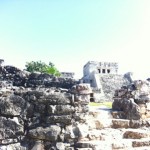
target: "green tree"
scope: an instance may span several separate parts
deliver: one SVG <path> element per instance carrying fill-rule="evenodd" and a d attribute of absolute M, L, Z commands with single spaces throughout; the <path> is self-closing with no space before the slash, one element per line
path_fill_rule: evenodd
<path fill-rule="evenodd" d="M 60 76 L 61 75 L 57 68 L 55 66 L 52 62 L 49 62 L 48 66 L 46 63 L 39 61 L 30 61 L 32 62 L 27 62 L 25 66 L 27 71 L 34 73 L 32 72 L 38 72 L 51 74 L 55 76 Z"/>

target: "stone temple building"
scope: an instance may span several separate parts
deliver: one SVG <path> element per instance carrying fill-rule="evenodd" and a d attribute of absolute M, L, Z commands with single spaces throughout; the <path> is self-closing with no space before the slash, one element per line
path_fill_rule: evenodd
<path fill-rule="evenodd" d="M 89 83 L 93 89 L 93 93 L 91 93 L 91 97 L 95 100 L 92 101 L 98 101 L 101 99 L 108 99 L 110 100 L 113 96 L 114 93 L 112 92 L 114 91 L 122 86 L 127 84 L 128 82 L 126 78 L 122 75 L 118 74 L 118 63 L 116 62 L 101 62 L 93 61 L 89 61 L 84 65 L 83 70 L 83 75 L 82 82 L 85 83 Z"/>
<path fill-rule="evenodd" d="M 83 78 L 84 82 L 89 83 L 90 83 L 92 87 L 97 87 L 97 84 L 95 80 L 97 80 L 93 77 L 96 75 L 100 76 L 98 75 L 112 74 L 118 74 L 118 63 L 114 62 L 99 62 L 93 61 L 89 61 L 84 65 L 83 72 Z"/>

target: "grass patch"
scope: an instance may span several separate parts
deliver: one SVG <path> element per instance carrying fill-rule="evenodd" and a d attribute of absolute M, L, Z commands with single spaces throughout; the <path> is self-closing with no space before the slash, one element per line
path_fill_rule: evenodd
<path fill-rule="evenodd" d="M 102 106 L 103 105 L 109 108 L 112 108 L 112 102 L 103 102 L 99 103 L 91 102 L 90 101 L 89 106 Z"/>

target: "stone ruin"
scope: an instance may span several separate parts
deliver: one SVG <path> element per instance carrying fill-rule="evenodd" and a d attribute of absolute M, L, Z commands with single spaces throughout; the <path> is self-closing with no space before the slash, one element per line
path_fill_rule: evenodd
<path fill-rule="evenodd" d="M 91 91 L 89 85 L 85 84 L 77 84 L 77 82 L 72 79 L 66 79 L 56 78 L 52 76 L 47 74 L 29 73 L 12 66 L 1 66 L 0 79 L 0 145 L 0 149 L 3 150 L 50 150 L 48 149 L 55 150 L 68 150 L 72 149 L 76 146 L 76 142 L 84 135 L 84 131 L 85 123 L 89 110 L 88 111 L 89 95 Z"/>
<path fill-rule="evenodd" d="M 149 129 L 150 123 L 150 85 L 148 81 L 135 81 L 128 85 L 122 87 L 118 90 L 115 91 L 113 105 L 113 109 L 103 108 L 99 108 L 92 110 L 88 105 L 90 98 L 91 89 L 88 84 L 78 84 L 72 80 L 64 80 L 60 82 L 62 80 L 46 74 L 39 74 L 37 73 L 31 74 L 25 71 L 22 71 L 17 68 L 10 66 L 1 67 L 0 78 L 0 150 L 138 150 L 139 146 L 141 150 L 146 150 L 150 149 L 150 133 Z"/>
<path fill-rule="evenodd" d="M 116 91 L 114 97 L 114 101 L 112 106 L 113 110 L 115 110 L 120 111 L 119 115 L 116 117 L 120 118 L 125 119 L 142 121 L 143 120 L 147 120 L 147 124 L 150 125 L 150 88 L 150 82 L 148 81 L 144 81 L 138 80 L 136 81 L 135 81 L 131 84 L 127 86 L 123 86 L 121 89 L 117 90 Z"/>
<path fill-rule="evenodd" d="M 80 83 L 74 79 L 68 78 L 55 77 L 52 75 L 44 73 L 30 73 L 24 70 L 24 71 L 21 70 L 13 66 L 0 66 L 0 80 L 3 80 L 8 82 L 13 86 L 21 86 L 26 88 L 29 87 L 34 87 L 32 88 L 39 87 L 44 87 L 48 88 L 51 87 L 62 88 L 69 89 L 74 85 L 78 83 Z"/>
<path fill-rule="evenodd" d="M 72 87 L 69 92 L 63 92 L 55 89 L 47 88 L 27 88 L 19 87 L 21 88 L 11 87 L 6 87 L 6 83 L 2 81 L 0 83 L 0 123 L 0 149 L 3 150 L 39 150 L 43 150 L 56 149 L 58 150 L 71 149 L 72 146 L 75 147 L 75 143 L 84 135 L 83 129 L 84 123 L 88 114 L 88 104 L 90 88 L 84 84 L 85 85 L 76 85 Z"/>

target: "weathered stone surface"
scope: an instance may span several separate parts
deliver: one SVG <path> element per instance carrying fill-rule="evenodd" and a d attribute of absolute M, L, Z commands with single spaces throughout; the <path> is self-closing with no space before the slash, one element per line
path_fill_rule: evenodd
<path fill-rule="evenodd" d="M 57 150 L 65 150 L 65 144 L 61 142 L 57 142 L 56 145 Z"/>
<path fill-rule="evenodd" d="M 72 118 L 73 120 L 72 115 L 58 115 L 56 116 L 55 114 L 54 116 L 50 116 L 46 117 L 46 123 L 51 124 L 58 123 L 71 124 Z"/>
<path fill-rule="evenodd" d="M 68 93 L 63 93 L 65 94 L 61 93 L 57 93 L 59 92 L 51 94 L 50 94 L 45 97 L 48 104 L 49 103 L 52 105 L 62 105 L 71 104 L 72 96 L 72 95 Z"/>
<path fill-rule="evenodd" d="M 53 141 L 57 141 L 58 137 L 59 133 L 60 135 L 61 129 L 59 126 L 55 125 L 51 125 L 51 126 L 43 128 L 44 127 L 38 127 L 35 129 L 33 129 L 29 130 L 29 131 L 28 135 L 33 138 L 41 140 L 46 140 L 51 141 L 55 142 Z"/>
<path fill-rule="evenodd" d="M 135 139 L 148 138 L 150 136 L 150 132 L 149 134 L 147 131 L 136 129 L 138 130 L 128 130 L 124 132 L 123 137 L 123 138 L 130 139 Z"/>
<path fill-rule="evenodd" d="M 129 128 L 129 125 L 130 121 L 129 120 L 121 119 L 113 119 L 112 122 L 112 127 L 115 128 Z"/>
<path fill-rule="evenodd" d="M 135 140 L 132 142 L 132 146 L 135 147 L 141 147 L 146 146 L 150 146 L 150 142 L 149 138 L 147 138 L 145 139 L 140 140 L 142 139 L 139 140 Z"/>
<path fill-rule="evenodd" d="M 130 141 L 123 141 L 125 140 L 119 141 L 115 141 L 114 139 L 112 146 L 112 150 L 127 150 L 132 148 L 132 142 Z"/>
<path fill-rule="evenodd" d="M 100 82 L 102 86 L 102 89 L 106 98 L 106 100 L 112 101 L 115 93 L 115 90 L 119 89 L 123 86 L 129 85 L 130 83 L 130 82 L 127 78 L 122 75 L 115 74 L 117 75 L 112 74 L 108 74 L 106 75 L 102 75 L 100 78 Z"/>
<path fill-rule="evenodd" d="M 86 84 L 82 83 L 82 84 L 75 85 L 71 88 L 71 92 L 75 94 L 80 94 L 87 95 L 93 92 L 92 91 L 92 90 L 89 84 Z"/>
<path fill-rule="evenodd" d="M 15 95 L 10 95 L 6 97 L 1 97 L 0 100 L 0 113 L 1 115 L 10 116 L 23 116 L 21 117 L 25 116 L 26 102 L 22 97 Z"/>
<path fill-rule="evenodd" d="M 69 115 L 75 112 L 75 108 L 73 106 L 67 105 L 49 105 L 47 109 L 48 109 L 48 114 L 51 114 L 49 115 L 53 114 L 62 115 L 60 114 L 65 115 Z"/>
<path fill-rule="evenodd" d="M 123 111 L 125 115 L 124 118 L 127 119 L 131 119 L 136 120 L 148 118 L 150 117 L 149 109 L 150 93 L 150 85 L 148 81 L 144 81 L 138 80 L 136 81 L 135 81 L 131 84 L 125 87 L 125 86 L 120 89 L 121 90 L 116 90 L 116 91 L 113 104 L 112 106 L 113 110 Z"/>
<path fill-rule="evenodd" d="M 74 139 L 78 138 L 79 134 L 79 128 L 78 130 L 77 126 L 73 125 L 67 125 L 64 130 L 63 133 L 64 131 L 64 137 L 66 141 L 67 139 L 67 141 L 71 139 Z"/>
<path fill-rule="evenodd" d="M 15 117 L 12 119 L 7 119 L 4 117 L 0 117 L 0 139 L 16 138 L 20 135 L 23 135 L 24 133 L 24 126 L 21 124 L 20 123 L 18 118 L 16 117 Z"/>
<path fill-rule="evenodd" d="M 82 112 L 76 112 L 72 114 L 72 115 L 75 120 L 76 121 L 85 122 L 87 120 L 88 114 L 87 112 L 86 114 Z"/>
<path fill-rule="evenodd" d="M 125 113 L 122 111 L 112 111 L 111 113 L 114 119 L 125 119 Z"/>
<path fill-rule="evenodd" d="M 31 150 L 45 150 L 44 147 L 43 142 L 39 140 L 35 142 L 35 144 Z"/>
<path fill-rule="evenodd" d="M 138 128 L 142 127 L 143 124 L 142 120 L 130 120 L 130 128 Z"/>
<path fill-rule="evenodd" d="M 21 146 L 21 144 L 20 143 L 16 143 L 14 144 L 4 145 L 0 145 L 0 150 L 26 150 L 26 147 Z"/>
<path fill-rule="evenodd" d="M 77 147 L 80 148 L 91 148 L 95 150 L 103 150 L 107 149 L 108 150 L 112 150 L 112 145 L 109 143 L 105 141 L 78 141 L 80 142 L 76 143 Z"/>

